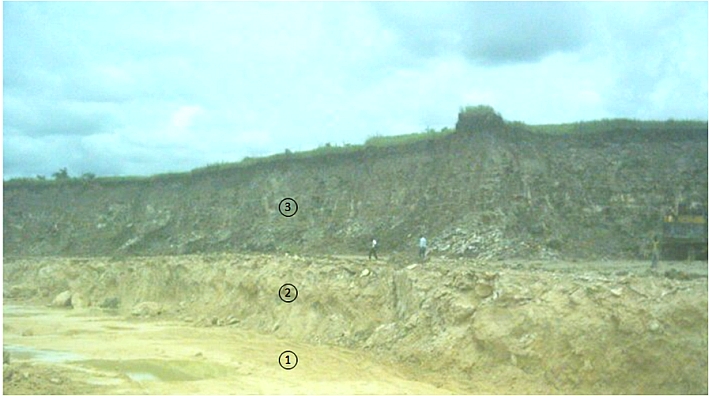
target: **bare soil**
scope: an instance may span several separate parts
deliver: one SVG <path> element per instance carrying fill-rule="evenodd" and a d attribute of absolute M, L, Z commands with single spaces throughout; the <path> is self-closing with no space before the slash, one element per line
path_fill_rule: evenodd
<path fill-rule="evenodd" d="M 4 394 L 76 394 L 80 393 L 119 394 L 330 394 L 335 393 L 382 394 L 403 393 L 447 394 L 453 391 L 407 378 L 401 368 L 377 363 L 365 354 L 336 347 L 313 346 L 241 329 L 227 328 L 198 328 L 173 321 L 137 321 L 90 310 L 79 312 L 41 307 L 5 306 L 4 343 L 11 347 L 13 362 L 6 368 L 14 372 L 3 388 Z M 297 351 L 299 362 L 295 368 L 287 371 L 278 366 L 278 355 L 285 350 Z M 21 335 L 31 330 L 32 336 Z"/>
<path fill-rule="evenodd" d="M 644 261 L 483 261 L 435 258 L 423 263 L 395 255 L 372 262 L 356 256 L 218 255 L 117 258 L 6 258 L 4 265 L 3 345 L 11 360 L 4 367 L 3 392 L 9 394 L 464 394 L 468 393 L 519 394 L 560 393 L 707 394 L 707 262 L 663 262 L 656 272 Z M 298 355 L 298 365 L 290 371 L 279 367 L 278 356 L 287 349 Z M 290 304 L 280 300 L 278 290 L 286 282 L 297 286 L 298 298 Z M 57 296 L 68 290 L 69 304 L 57 308 Z"/>

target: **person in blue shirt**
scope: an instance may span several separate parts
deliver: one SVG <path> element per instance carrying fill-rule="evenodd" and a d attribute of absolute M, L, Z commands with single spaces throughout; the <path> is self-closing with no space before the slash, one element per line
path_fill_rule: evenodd
<path fill-rule="evenodd" d="M 425 237 L 423 236 L 422 235 L 419 241 L 419 257 L 423 260 L 425 260 L 426 254 L 427 245 L 427 241 Z"/>

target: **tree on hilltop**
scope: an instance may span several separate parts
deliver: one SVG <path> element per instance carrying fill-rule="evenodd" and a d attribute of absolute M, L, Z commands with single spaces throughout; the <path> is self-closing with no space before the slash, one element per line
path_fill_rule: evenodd
<path fill-rule="evenodd" d="M 66 167 L 65 167 L 63 168 L 62 168 L 58 171 L 52 174 L 53 178 L 58 181 L 63 180 L 68 180 L 69 178 L 68 171 Z"/>
<path fill-rule="evenodd" d="M 469 133 L 478 132 L 482 130 L 499 130 L 504 128 L 505 122 L 501 115 L 495 111 L 492 107 L 485 105 L 480 105 L 476 106 L 467 106 L 461 109 L 458 115 L 458 120 L 456 124 L 456 131 L 459 132 Z"/>

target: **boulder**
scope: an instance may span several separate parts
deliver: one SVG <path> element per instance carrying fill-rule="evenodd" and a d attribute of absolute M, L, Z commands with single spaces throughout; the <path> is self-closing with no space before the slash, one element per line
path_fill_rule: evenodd
<path fill-rule="evenodd" d="M 11 380 L 12 380 L 15 373 L 15 369 L 13 367 L 8 364 L 4 364 L 3 367 L 3 380 L 7 383 Z"/>
<path fill-rule="evenodd" d="M 119 308 L 121 302 L 119 297 L 111 297 L 109 298 L 105 298 L 101 304 L 99 306 L 100 308 L 109 309 L 115 309 Z"/>
<path fill-rule="evenodd" d="M 55 297 L 51 305 L 57 307 L 70 307 L 71 305 L 72 292 L 68 290 L 66 290 Z"/>
<path fill-rule="evenodd" d="M 75 309 L 82 309 L 87 307 L 88 306 L 88 302 L 84 296 L 80 293 L 77 292 L 72 295 L 71 300 L 71 306 Z"/>
<path fill-rule="evenodd" d="M 156 302 L 152 302 L 148 301 L 149 302 L 142 302 L 135 305 L 131 311 L 131 315 L 136 316 L 142 316 L 147 317 L 156 316 L 162 313 L 163 308 L 160 304 Z"/>
<path fill-rule="evenodd" d="M 478 283 L 475 287 L 475 292 L 478 297 L 483 298 L 489 297 L 489 296 L 493 294 L 494 288 L 490 285 L 486 283 Z"/>

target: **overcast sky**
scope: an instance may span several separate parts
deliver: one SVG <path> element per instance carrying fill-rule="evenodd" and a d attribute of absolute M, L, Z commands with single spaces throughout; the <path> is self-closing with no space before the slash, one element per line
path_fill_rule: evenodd
<path fill-rule="evenodd" d="M 464 3 L 369 3 L 99 2 L 4 2 L 3 17 L 3 178 L 47 176 L 66 166 L 71 177 L 89 172 L 99 175 L 144 175 L 188 170 L 214 163 L 236 161 L 245 157 L 311 149 L 326 144 L 360 144 L 373 135 L 396 135 L 454 126 L 460 106 L 486 104 L 495 108 L 505 119 L 540 124 L 611 118 L 708 120 L 708 11 L 706 2 L 680 3 L 559 3 Z"/>

